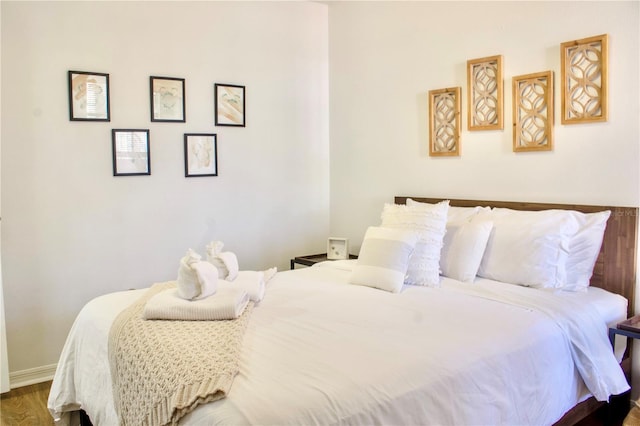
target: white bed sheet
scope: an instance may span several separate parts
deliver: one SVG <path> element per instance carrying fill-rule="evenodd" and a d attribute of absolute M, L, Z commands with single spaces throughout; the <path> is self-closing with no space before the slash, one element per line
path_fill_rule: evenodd
<path fill-rule="evenodd" d="M 181 424 L 213 425 L 360 424 L 540 425 L 553 423 L 578 402 L 590 396 L 571 356 L 572 346 L 550 315 L 528 306 L 518 306 L 511 300 L 495 300 L 504 289 L 519 291 L 539 291 L 486 280 L 466 284 L 444 278 L 442 288 L 406 286 L 399 295 L 347 283 L 353 261 L 340 261 L 279 273 L 269 282 L 265 298 L 254 310 L 244 338 L 239 372 L 226 399 L 203 405 L 182 419 Z M 83 408 L 96 426 L 117 424 L 107 353 L 107 339 L 111 322 L 121 310 L 141 296 L 145 289 L 104 295 L 89 302 L 76 319 L 62 353 L 47 406 L 62 425 L 70 420 L 63 412 Z M 583 293 L 545 294 L 548 298 L 572 304 L 597 317 L 600 329 L 594 332 L 607 342 L 607 326 L 626 317 L 626 299 L 594 287 Z M 616 348 L 618 360 L 623 348 Z"/>

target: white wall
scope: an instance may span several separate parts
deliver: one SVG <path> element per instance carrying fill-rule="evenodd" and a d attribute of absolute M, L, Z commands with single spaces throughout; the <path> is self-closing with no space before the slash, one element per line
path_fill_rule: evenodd
<path fill-rule="evenodd" d="M 56 363 L 73 319 L 87 300 L 111 291 L 148 286 L 154 282 L 175 279 L 179 259 L 189 247 L 203 253 L 206 243 L 215 238 L 225 242 L 225 248 L 237 252 L 241 269 L 287 268 L 291 256 L 321 251 L 325 247 L 329 221 L 328 62 L 327 5 L 308 2 L 2 2 L 2 223 L 2 264 L 10 367 L 13 373 Z M 68 117 L 67 70 L 110 73 L 112 118 L 110 123 L 70 122 Z M 112 177 L 111 128 L 150 128 L 152 176 Z M 149 80 L 150 75 L 186 78 L 186 123 L 150 123 Z M 183 133 L 217 132 L 219 177 L 184 178 Z M 246 128 L 213 127 L 213 83 L 246 84 Z"/>
<path fill-rule="evenodd" d="M 638 206 L 639 202 L 639 118 L 638 53 L 639 49 L 638 2 L 338 2 L 330 4 L 331 206 L 331 230 L 333 234 L 348 236 L 358 243 L 367 224 L 378 223 L 382 203 L 390 201 L 394 195 L 419 195 L 439 197 L 494 199 Z M 561 125 L 559 117 L 560 97 L 560 42 L 606 33 L 610 37 L 609 83 L 609 122 L 578 125 Z M 554 70 L 556 91 L 555 147 L 553 152 L 512 153 L 511 80 L 513 76 L 546 70 Z M 467 132 L 466 127 L 466 60 L 496 54 L 504 55 L 505 101 L 505 123 L 503 131 Z M 463 87 L 463 129 L 461 137 L 461 156 L 457 158 L 438 158 L 428 156 L 428 90 L 454 86 Z"/>

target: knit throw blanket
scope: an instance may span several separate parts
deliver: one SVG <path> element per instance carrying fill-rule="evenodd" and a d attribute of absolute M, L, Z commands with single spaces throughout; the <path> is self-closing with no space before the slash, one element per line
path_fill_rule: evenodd
<path fill-rule="evenodd" d="M 109 356 L 115 405 L 122 425 L 156 425 L 177 424 L 178 420 L 201 404 L 224 398 L 231 387 L 234 378 L 238 371 L 239 355 L 243 337 L 253 306 L 251 301 L 241 316 L 235 320 L 191 321 L 144 320 L 142 315 L 146 301 L 157 293 L 176 286 L 176 281 L 153 285 L 139 300 L 119 314 L 112 325 L 109 336 Z"/>

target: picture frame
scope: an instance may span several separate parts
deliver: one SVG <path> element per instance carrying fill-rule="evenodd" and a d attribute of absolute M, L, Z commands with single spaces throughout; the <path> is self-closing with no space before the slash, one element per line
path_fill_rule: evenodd
<path fill-rule="evenodd" d="M 222 84 L 214 83 L 215 114 L 215 126 L 229 126 L 246 127 L 245 110 L 246 103 L 245 98 L 245 86 L 229 84 Z"/>
<path fill-rule="evenodd" d="M 188 133 L 184 135 L 184 153 L 185 177 L 193 177 L 218 176 L 217 153 L 217 134 L 192 133 Z"/>
<path fill-rule="evenodd" d="M 546 71 L 535 73 L 513 77 L 513 152 L 540 151 L 549 151 L 553 149 L 553 124 L 554 114 L 553 101 L 554 97 L 553 84 L 553 71 Z"/>
<path fill-rule="evenodd" d="M 346 238 L 329 237 L 327 241 L 327 259 L 332 260 L 345 259 L 349 259 L 349 240 Z"/>
<path fill-rule="evenodd" d="M 185 79 L 181 78 L 150 76 L 150 90 L 151 122 L 186 122 L 185 93 Z"/>
<path fill-rule="evenodd" d="M 151 175 L 150 158 L 150 150 L 149 129 L 112 129 L 113 176 L 120 176 Z"/>
<path fill-rule="evenodd" d="M 561 43 L 561 124 L 577 124 L 593 122 L 606 122 L 608 118 L 608 34 L 600 35 Z"/>
<path fill-rule="evenodd" d="M 110 113 L 109 74 L 96 72 L 74 71 L 68 71 L 68 83 L 69 111 L 70 121 L 110 121 Z"/>
<path fill-rule="evenodd" d="M 461 110 L 461 87 L 455 87 L 429 91 L 429 156 L 460 156 Z"/>
<path fill-rule="evenodd" d="M 467 127 L 469 131 L 486 130 L 503 130 L 503 82 L 502 65 L 503 59 L 502 55 L 467 60 Z"/>

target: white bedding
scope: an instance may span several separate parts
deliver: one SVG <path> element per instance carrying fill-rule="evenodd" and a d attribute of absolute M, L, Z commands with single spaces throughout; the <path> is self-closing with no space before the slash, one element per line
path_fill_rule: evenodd
<path fill-rule="evenodd" d="M 480 279 L 471 285 L 444 278 L 441 288 L 405 286 L 400 294 L 347 284 L 353 261 L 335 261 L 297 270 L 280 272 L 269 283 L 263 301 L 256 306 L 244 338 L 239 372 L 226 399 L 201 406 L 182 419 L 182 424 L 218 425 L 355 424 L 541 425 L 553 423 L 577 403 L 590 395 L 571 356 L 578 343 L 582 357 L 591 362 L 590 350 L 596 350 L 597 374 L 606 378 L 606 385 L 618 393 L 629 389 L 619 367 L 602 347 L 608 345 L 607 326 L 626 317 L 627 300 L 595 287 L 583 293 L 553 293 Z M 62 353 L 47 406 L 62 425 L 70 420 L 63 412 L 84 408 L 95 426 L 118 424 L 113 402 L 107 351 L 107 339 L 111 322 L 120 311 L 143 294 L 144 289 L 103 295 L 88 303 L 76 319 Z M 561 319 L 569 306 L 573 310 L 570 316 L 597 325 L 570 339 L 561 330 L 573 329 Z M 615 348 L 618 361 L 624 348 Z"/>

